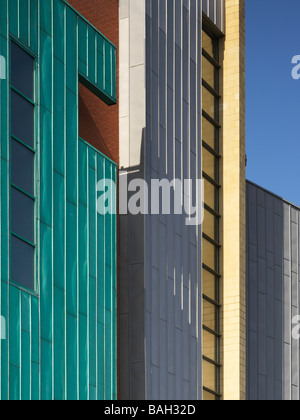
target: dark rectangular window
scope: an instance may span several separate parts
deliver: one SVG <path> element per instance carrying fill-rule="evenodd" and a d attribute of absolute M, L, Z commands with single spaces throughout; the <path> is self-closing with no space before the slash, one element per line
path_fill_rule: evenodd
<path fill-rule="evenodd" d="M 11 273 L 11 277 L 12 281 L 21 285 L 29 289 L 33 290 L 34 286 L 34 255 L 35 251 L 33 247 L 27 243 L 12 234 L 11 243 L 11 252 L 12 256 Z"/>
<path fill-rule="evenodd" d="M 11 83 L 13 87 L 33 101 L 34 97 L 34 76 L 33 78 L 34 70 L 34 61 L 32 57 L 15 43 L 13 41 L 11 44 Z"/>
<path fill-rule="evenodd" d="M 35 155 L 33 151 L 29 149 L 25 146 L 12 138 L 11 141 L 11 181 L 13 185 L 17 186 L 21 189 L 28 192 L 32 197 L 34 194 L 34 186 L 32 181 L 34 178 L 34 163 Z"/>
<path fill-rule="evenodd" d="M 203 224 L 203 268 L 202 273 L 203 287 L 203 383 L 205 400 L 218 400 L 221 396 L 221 363 L 220 353 L 221 327 L 220 323 L 221 307 L 220 292 L 221 288 L 220 245 L 220 208 L 219 204 L 220 198 L 220 154 L 219 139 L 220 135 L 219 112 L 221 101 L 219 90 L 220 73 L 219 56 L 219 41 L 203 29 L 202 34 L 202 78 L 202 152 L 204 187 L 205 216 Z"/>
<path fill-rule="evenodd" d="M 32 148 L 34 144 L 34 106 L 27 99 L 16 92 L 12 89 L 11 96 L 11 128 L 12 136 L 23 142 L 27 145 Z"/>
<path fill-rule="evenodd" d="M 11 45 L 11 71 L 10 76 L 11 98 L 11 119 L 10 168 L 11 175 L 10 206 L 11 232 L 11 281 L 31 290 L 35 290 L 35 166 L 35 133 L 34 127 L 35 113 L 34 90 L 34 58 L 12 40 Z"/>

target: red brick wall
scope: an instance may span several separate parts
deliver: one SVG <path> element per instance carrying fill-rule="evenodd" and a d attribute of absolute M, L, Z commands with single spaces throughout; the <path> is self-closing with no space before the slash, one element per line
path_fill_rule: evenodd
<path fill-rule="evenodd" d="M 105 104 L 83 86 L 79 86 L 79 105 L 80 109 L 79 124 L 79 135 L 97 149 L 119 165 L 119 120 L 118 105 L 109 106 Z M 119 0 L 68 0 L 70 4 L 118 48 L 119 40 Z"/>

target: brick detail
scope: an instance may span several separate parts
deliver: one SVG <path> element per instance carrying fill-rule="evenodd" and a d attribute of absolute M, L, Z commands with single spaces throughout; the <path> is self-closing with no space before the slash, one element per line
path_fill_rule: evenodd
<path fill-rule="evenodd" d="M 97 149 L 119 165 L 119 110 L 118 105 L 109 106 L 105 104 L 98 98 L 90 92 L 84 86 L 80 85 L 79 92 L 79 108 L 80 112 L 79 121 L 79 135 Z M 118 48 L 119 40 L 119 0 L 69 0 L 69 4 L 77 10 L 82 15 Z"/>

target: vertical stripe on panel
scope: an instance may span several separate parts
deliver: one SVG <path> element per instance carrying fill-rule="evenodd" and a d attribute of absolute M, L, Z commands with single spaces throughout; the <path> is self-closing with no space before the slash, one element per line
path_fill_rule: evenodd
<path fill-rule="evenodd" d="M 7 282 L 1 281 L 0 286 L 1 284 L 1 315 L 5 318 L 6 322 L 6 335 L 7 339 L 0 342 L 1 350 L 0 354 L 1 356 L 1 392 L 0 397 L 2 401 L 7 401 L 9 397 L 9 388 L 8 384 L 9 376 L 9 365 L 8 340 L 9 334 L 8 315 L 9 287 Z M 3 248 L 1 245 L 1 265 L 3 261 L 8 254 L 8 253 L 3 252 Z"/>
<path fill-rule="evenodd" d="M 39 22 L 38 18 L 39 0 L 30 0 L 29 11 L 30 9 L 29 26 L 30 30 L 29 31 L 29 45 L 32 50 L 37 54 L 38 52 L 38 28 Z"/>
<path fill-rule="evenodd" d="M 53 31 L 54 53 L 54 57 L 58 58 L 64 64 L 65 52 L 64 34 L 65 30 L 65 12 L 66 8 L 62 1 L 55 1 L 53 5 Z M 55 77 L 55 71 L 54 74 Z"/>
<path fill-rule="evenodd" d="M 96 82 L 96 53 L 95 55 L 96 49 L 96 35 L 95 30 L 91 27 L 89 25 L 88 30 L 88 79 L 94 83 Z"/>
<path fill-rule="evenodd" d="M 75 13 L 71 9 L 67 7 L 66 10 L 67 27 L 66 29 L 67 63 L 66 61 L 67 67 L 67 88 L 71 90 L 74 94 L 77 92 L 78 88 L 78 38 L 77 34 L 78 32 L 77 17 Z M 77 125 L 73 126 L 76 127 Z"/>
<path fill-rule="evenodd" d="M 55 1 L 53 12 L 53 38 L 54 58 L 53 89 L 53 186 L 54 190 L 53 203 L 53 246 L 54 300 L 54 318 L 53 322 L 54 334 L 54 362 L 53 366 L 54 386 L 54 400 L 64 400 L 66 397 L 66 391 L 65 387 L 66 377 L 65 367 L 66 359 L 66 345 L 65 328 L 66 318 L 65 314 L 66 308 L 65 300 L 66 296 L 65 283 L 65 272 L 66 268 L 65 259 L 65 248 L 66 244 L 65 231 L 66 226 L 65 215 L 65 198 L 66 194 L 65 181 L 65 176 L 66 172 L 65 165 L 65 129 L 66 125 L 65 120 L 66 111 L 65 92 L 65 44 L 64 40 L 65 26 L 65 7 L 61 1 Z"/>
<path fill-rule="evenodd" d="M 44 400 L 51 400 L 53 396 L 53 304 L 53 267 L 52 260 L 53 232 L 52 228 L 53 224 L 53 215 L 52 211 L 53 201 L 53 179 L 52 175 L 53 161 L 53 147 L 52 143 L 53 127 L 53 116 L 52 112 L 53 102 L 53 94 L 52 90 L 53 84 L 53 61 L 52 57 L 53 53 L 52 24 L 52 1 L 40 2 L 40 87 L 40 129 L 41 133 L 40 174 L 41 178 L 40 189 L 40 288 L 41 295 L 40 298 L 40 307 L 41 363 L 40 375 L 41 385 L 41 393 L 40 398 Z"/>
<path fill-rule="evenodd" d="M 112 216 L 113 221 L 112 230 L 112 266 L 112 282 L 113 304 L 113 328 L 112 332 L 113 350 L 113 361 L 112 359 L 113 367 L 113 373 L 112 399 L 117 400 L 117 337 L 118 333 L 117 328 L 117 275 L 117 214 Z M 112 170 L 113 174 L 112 179 L 115 183 L 118 189 L 117 182 L 117 167 L 112 166 Z M 115 196 L 113 197 L 114 203 L 114 208 L 117 208 L 117 197 Z"/>
<path fill-rule="evenodd" d="M 21 300 L 20 298 L 21 292 L 16 288 L 10 285 L 9 306 L 11 309 L 9 315 L 9 400 L 20 400 L 21 396 L 21 371 L 21 321 Z"/>
<path fill-rule="evenodd" d="M 39 383 L 40 383 L 39 379 L 40 375 L 40 362 L 39 327 L 40 323 L 39 310 L 39 299 L 35 297 L 31 297 L 31 350 L 31 400 L 36 401 L 40 399 L 40 395 L 39 391 L 40 387 Z"/>
<path fill-rule="evenodd" d="M 117 52 L 116 50 L 112 48 L 112 93 L 111 95 L 116 102 L 117 99 Z"/>
<path fill-rule="evenodd" d="M 68 201 L 67 202 L 67 214 L 66 218 L 67 234 L 66 243 L 68 244 L 67 249 L 67 286 L 66 290 L 67 306 L 67 378 L 68 394 L 67 396 L 68 400 L 77 400 L 77 325 L 78 321 L 77 316 L 77 209 L 76 205 Z"/>
<path fill-rule="evenodd" d="M 40 294 L 39 298 L 32 298 L 31 304 L 32 322 L 32 335 L 31 339 L 32 351 L 32 368 L 31 399 L 35 401 L 41 400 L 42 392 L 41 377 L 42 379 L 42 357 L 41 334 L 41 274 L 40 265 L 41 247 L 39 245 L 36 250 L 36 274 L 37 282 L 36 287 Z M 40 87 L 42 82 L 41 71 L 41 24 L 41 11 L 40 0 L 36 0 L 37 6 L 35 18 L 37 19 L 37 24 L 36 33 L 37 37 L 35 41 L 36 47 L 36 51 L 39 57 L 39 67 L 37 72 L 36 70 L 36 99 L 41 106 L 41 88 Z M 41 185 L 41 148 L 42 132 L 41 107 L 39 105 L 37 113 L 37 124 L 38 126 L 36 132 L 38 137 L 36 139 L 36 145 L 38 153 L 38 158 L 36 161 L 36 190 L 40 197 L 42 192 Z M 41 199 L 37 200 L 36 213 L 36 217 L 41 221 Z M 38 244 L 40 244 L 40 223 L 37 221 L 36 228 L 36 240 Z"/>
<path fill-rule="evenodd" d="M 66 281 L 67 327 L 67 400 L 78 400 L 78 332 L 79 328 L 78 311 L 78 214 L 78 176 L 77 172 L 78 162 L 78 110 L 77 99 L 78 95 L 77 60 L 77 17 L 71 9 L 67 8 L 66 15 L 67 22 L 66 35 L 66 44 L 67 48 L 66 55 L 67 109 L 67 153 L 66 157 L 67 209 L 66 223 L 67 231 L 66 243 L 68 244 L 67 250 L 66 267 Z"/>
<path fill-rule="evenodd" d="M 65 323 L 65 319 L 64 315 L 65 311 L 65 290 L 57 286 L 54 286 L 54 353 L 54 400 L 63 400 L 66 398 L 65 391 L 65 357 L 66 359 L 65 350 L 65 337 L 64 333 Z"/>
<path fill-rule="evenodd" d="M 105 314 L 105 251 L 106 253 L 105 244 L 105 230 L 104 217 L 98 213 L 97 216 L 97 258 L 98 262 L 97 267 L 97 299 L 98 303 L 97 308 L 97 348 L 98 370 L 97 374 L 98 376 L 97 380 L 98 384 L 98 400 L 104 400 L 105 396 L 105 373 L 104 369 L 105 361 L 105 340 L 104 336 Z M 105 160 L 101 155 L 97 155 L 97 181 L 104 179 Z"/>
<path fill-rule="evenodd" d="M 40 114 L 41 148 L 40 161 L 41 181 L 40 188 L 40 259 L 40 341 L 41 351 L 40 370 L 40 386 L 41 391 L 40 398 L 43 400 L 52 400 L 54 381 L 53 375 L 54 365 L 53 360 L 54 356 L 53 347 L 53 237 L 53 177 L 52 173 L 53 169 L 53 64 L 52 11 L 53 2 L 50 0 L 47 2 L 40 1 L 40 105 L 41 103 Z"/>
<path fill-rule="evenodd" d="M 79 396 L 80 400 L 87 400 L 88 398 L 88 343 L 88 209 L 87 205 L 88 201 L 87 195 L 88 167 L 88 157 L 86 145 L 81 140 L 79 143 L 79 205 L 79 334 L 80 338 L 79 345 Z"/>
<path fill-rule="evenodd" d="M 88 73 L 88 62 L 87 47 L 88 39 L 87 35 L 88 31 L 88 27 L 86 23 L 83 19 L 79 19 L 78 22 L 78 40 L 79 44 L 78 45 L 79 71 L 82 76 L 87 77 Z"/>
<path fill-rule="evenodd" d="M 112 215 L 108 213 L 105 216 L 105 399 L 109 400 L 113 397 L 111 395 L 112 385 L 112 240 Z M 105 161 L 105 179 L 112 179 L 111 166 L 111 162 Z M 112 196 L 110 196 L 110 200 L 112 200 Z"/>
<path fill-rule="evenodd" d="M 107 95 L 112 96 L 112 47 L 110 43 L 106 42 L 105 43 L 105 92 Z"/>
<path fill-rule="evenodd" d="M 9 294 L 9 288 L 8 284 L 9 276 L 9 210 L 7 205 L 9 193 L 9 179 L 7 175 L 9 173 L 8 152 L 9 148 L 8 125 L 8 88 L 9 78 L 5 81 L 1 79 L 0 86 L 0 119 L 1 123 L 0 140 L 0 173 L 1 177 L 0 194 L 0 226 L 1 230 L 0 249 L 0 260 L 1 264 L 0 269 L 1 276 L 0 283 L 0 315 L 4 317 L 6 321 L 6 332 L 7 340 L 0 340 L 0 358 L 1 356 L 0 369 L 1 380 L 0 385 L 0 398 L 7 401 L 9 397 L 9 387 L 8 383 L 9 377 L 9 344 L 8 340 L 9 328 L 8 310 Z M 7 0 L 0 1 L 0 54 L 8 60 L 8 24 L 7 20 L 8 6 Z M 8 74 L 8 67 L 6 63 L 6 74 Z"/>
<path fill-rule="evenodd" d="M 1 83 L 0 90 L 1 88 L 0 103 L 1 131 L 0 132 L 0 155 L 4 160 L 8 161 L 9 141 L 9 109 L 8 105 L 9 91 L 9 78 L 5 81 L 1 79 Z M 7 61 L 5 69 L 8 76 L 9 71 L 8 61 L 9 55 L 9 47 L 7 29 L 7 23 L 1 18 L 0 25 L 0 29 L 1 33 L 0 40 L 0 54 L 5 57 Z M 6 179 L 8 183 L 9 181 L 7 175 L 9 172 L 7 171 L 0 175 L 2 180 Z M 1 170 L 7 169 L 3 166 L 7 165 L 7 162 L 2 161 L 3 169 Z M 7 225 L 3 224 L 4 229 Z M 3 13 L 6 13 L 4 8 Z M 0 9 L 0 14 L 2 11 L 2 9 Z M 3 203 L 8 202 L 4 200 Z M 3 277 L 0 278 L 3 280 Z"/>
<path fill-rule="evenodd" d="M 31 333 L 31 324 L 30 303 L 31 297 L 28 293 L 22 292 L 21 295 L 21 399 L 26 401 L 30 400 L 30 388 L 31 366 L 31 347 L 30 343 L 31 339 L 30 335 Z"/>
<path fill-rule="evenodd" d="M 95 393 L 94 390 L 97 386 L 96 354 L 97 350 L 96 343 L 97 332 L 96 325 L 96 295 L 97 291 L 96 282 L 97 277 L 96 250 L 96 180 L 97 154 L 93 149 L 89 149 L 88 187 L 89 201 L 88 205 L 89 207 L 89 279 L 89 376 L 90 400 Z"/>
<path fill-rule="evenodd" d="M 53 13 L 52 15 L 53 7 L 53 0 L 49 0 L 45 1 L 41 0 L 40 3 L 40 23 L 42 30 L 43 30 L 50 35 L 52 34 L 52 19 Z"/>
<path fill-rule="evenodd" d="M 8 1 L 9 9 L 8 15 L 9 17 L 9 30 L 10 34 L 18 38 L 19 36 L 19 0 L 10 0 Z"/>
<path fill-rule="evenodd" d="M 23 0 L 19 1 L 19 37 L 22 42 L 28 47 L 30 43 L 29 38 L 29 30 L 30 32 L 29 25 L 29 18 L 30 18 L 29 14 L 30 10 L 29 11 L 30 4 L 30 0 Z"/>
<path fill-rule="evenodd" d="M 4 37 L 6 42 L 7 42 L 8 34 L 8 0 L 1 0 L 0 3 L 0 35 Z"/>
<path fill-rule="evenodd" d="M 64 210 L 65 188 L 65 181 L 64 177 L 56 172 L 54 172 L 54 185 L 54 202 L 53 200 L 54 207 L 53 220 L 54 218 L 53 239 L 54 246 L 53 249 L 53 261 L 54 265 L 53 269 L 54 291 L 53 299 L 54 301 L 54 333 L 53 337 L 54 343 L 54 400 L 65 400 L 65 394 L 65 339 L 64 331 L 65 325 L 65 287 L 64 283 L 65 267 L 64 249 L 65 245 L 65 225 Z"/>
<path fill-rule="evenodd" d="M 104 91 L 105 82 L 104 81 L 105 72 L 104 67 L 105 66 L 104 49 L 105 44 L 102 36 L 98 34 L 97 37 L 97 41 L 96 45 L 97 49 L 96 68 L 96 72 L 97 82 L 98 86 Z"/>
<path fill-rule="evenodd" d="M 40 283 L 41 296 L 40 299 L 40 320 L 41 324 L 40 328 L 41 336 L 41 400 L 52 400 L 53 397 L 52 392 L 53 380 L 52 376 L 53 338 L 53 324 L 52 320 L 53 314 L 53 301 L 52 280 L 53 276 L 52 269 L 52 228 L 41 222 L 40 227 Z"/>

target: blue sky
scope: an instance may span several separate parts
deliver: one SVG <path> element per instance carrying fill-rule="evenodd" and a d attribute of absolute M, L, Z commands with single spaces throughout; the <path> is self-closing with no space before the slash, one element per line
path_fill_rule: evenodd
<path fill-rule="evenodd" d="M 247 168 L 247 179 L 254 182 L 299 206 L 300 206 L 300 80 L 296 81 L 292 78 L 291 73 L 293 66 L 291 62 L 293 56 L 300 55 L 300 0 L 246 0 L 246 135 L 248 163 Z"/>

